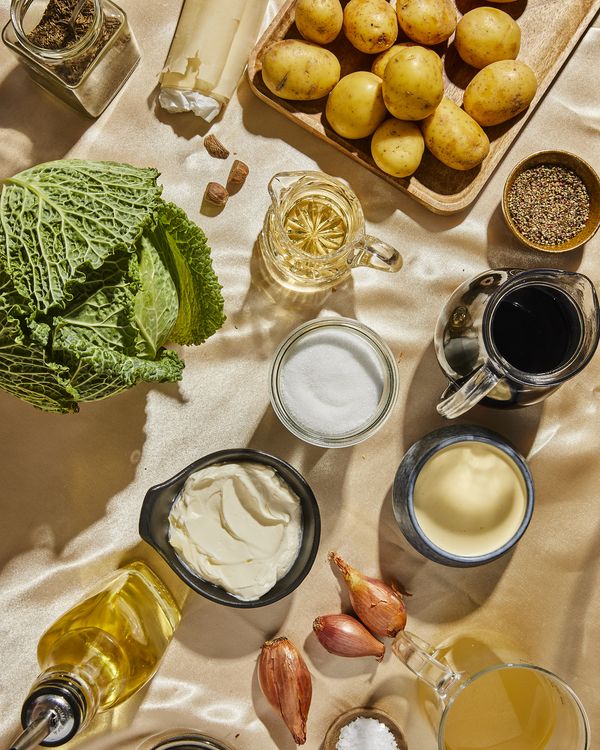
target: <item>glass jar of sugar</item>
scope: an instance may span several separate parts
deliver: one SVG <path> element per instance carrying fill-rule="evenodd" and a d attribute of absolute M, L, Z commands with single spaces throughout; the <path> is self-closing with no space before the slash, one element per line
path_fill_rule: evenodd
<path fill-rule="evenodd" d="M 273 409 L 286 428 L 305 442 L 322 447 L 345 447 L 359 443 L 374 434 L 387 420 L 396 401 L 398 392 L 398 371 L 395 359 L 389 348 L 375 332 L 354 320 L 346 318 L 327 318 L 310 321 L 293 330 L 278 348 L 271 366 L 270 377 L 270 392 Z"/>

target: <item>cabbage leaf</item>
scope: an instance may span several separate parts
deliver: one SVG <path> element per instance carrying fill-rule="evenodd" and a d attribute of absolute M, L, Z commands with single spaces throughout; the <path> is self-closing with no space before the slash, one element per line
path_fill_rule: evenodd
<path fill-rule="evenodd" d="M 164 348 L 166 343 L 200 344 L 224 323 L 222 290 L 212 267 L 210 249 L 203 233 L 179 208 L 161 200 L 156 170 L 109 162 L 61 160 L 29 169 L 4 182 L 0 196 L 0 387 L 43 410 L 59 412 L 77 411 L 79 402 L 105 398 L 141 382 L 160 382 L 181 380 L 183 363 L 175 352 Z"/>

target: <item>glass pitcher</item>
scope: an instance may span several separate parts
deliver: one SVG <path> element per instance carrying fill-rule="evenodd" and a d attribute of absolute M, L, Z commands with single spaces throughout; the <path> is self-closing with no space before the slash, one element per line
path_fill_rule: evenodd
<path fill-rule="evenodd" d="M 458 417 L 484 398 L 484 404 L 499 407 L 513 407 L 530 405 L 544 399 L 564 382 L 584 368 L 596 350 L 599 338 L 599 307 L 595 289 L 590 279 L 581 274 L 551 269 L 499 269 L 484 272 L 464 283 L 453 293 L 440 314 L 435 330 L 434 343 L 439 364 L 451 383 L 442 396 L 436 410 L 446 418 Z"/>
<path fill-rule="evenodd" d="M 348 278 L 353 267 L 364 266 L 390 272 L 399 271 L 402 265 L 402 258 L 397 250 L 385 242 L 365 233 L 365 220 L 358 197 L 344 183 L 321 172 L 313 171 L 280 172 L 271 179 L 268 188 L 273 203 L 267 212 L 259 241 L 260 250 L 268 271 L 282 285 L 295 291 L 315 292 L 331 288 Z"/>
<path fill-rule="evenodd" d="M 436 727 L 439 750 L 551 750 L 590 750 L 590 728 L 584 707 L 575 693 L 563 680 L 546 669 L 528 663 L 504 663 L 494 664 L 472 674 L 454 671 L 436 649 L 412 634 L 403 631 L 399 633 L 392 646 L 393 652 L 417 677 L 435 691 L 438 709 Z"/>

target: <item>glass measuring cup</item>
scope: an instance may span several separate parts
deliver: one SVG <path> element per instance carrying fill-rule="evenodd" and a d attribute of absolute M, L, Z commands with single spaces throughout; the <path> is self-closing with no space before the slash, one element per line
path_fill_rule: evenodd
<path fill-rule="evenodd" d="M 442 416 L 449 418 L 460 416 L 484 398 L 486 405 L 501 407 L 525 406 L 542 400 L 586 366 L 596 350 L 600 335 L 600 310 L 594 286 L 590 280 L 582 274 L 550 269 L 497 269 L 484 272 L 465 282 L 453 293 L 441 312 L 436 325 L 434 344 L 439 364 L 451 382 L 436 408 Z"/>
<path fill-rule="evenodd" d="M 399 633 L 392 646 L 393 652 L 416 676 L 435 691 L 438 705 L 437 720 L 437 734 L 438 750 L 550 750 L 590 750 L 590 726 L 582 703 L 573 691 L 563 680 L 546 669 L 527 663 L 507 663 L 495 664 L 472 674 L 454 671 L 438 654 L 437 650 L 416 636 L 404 631 Z"/>
<path fill-rule="evenodd" d="M 402 259 L 398 251 L 390 245 L 366 233 L 364 217 L 360 203 L 352 190 L 339 180 L 317 171 L 278 172 L 270 181 L 268 188 L 272 203 L 267 212 L 259 241 L 260 250 L 268 271 L 283 286 L 296 291 L 316 292 L 331 288 L 348 278 L 353 267 L 364 266 L 388 272 L 400 271 Z"/>

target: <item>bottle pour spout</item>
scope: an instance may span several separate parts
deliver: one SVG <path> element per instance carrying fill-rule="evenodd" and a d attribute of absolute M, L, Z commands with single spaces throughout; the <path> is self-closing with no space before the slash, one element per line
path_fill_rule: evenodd
<path fill-rule="evenodd" d="M 57 716 L 52 709 L 47 709 L 49 710 L 42 714 L 26 728 L 18 738 L 14 741 L 9 750 L 30 750 L 38 746 L 52 731 L 52 729 L 57 720 Z"/>
<path fill-rule="evenodd" d="M 77 733 L 85 719 L 85 704 L 78 690 L 69 684 L 49 683 L 41 683 L 25 700 L 22 711 L 21 719 L 24 730 L 12 744 L 8 750 L 32 750 L 40 745 L 47 746 L 57 746 L 66 743 Z"/>

